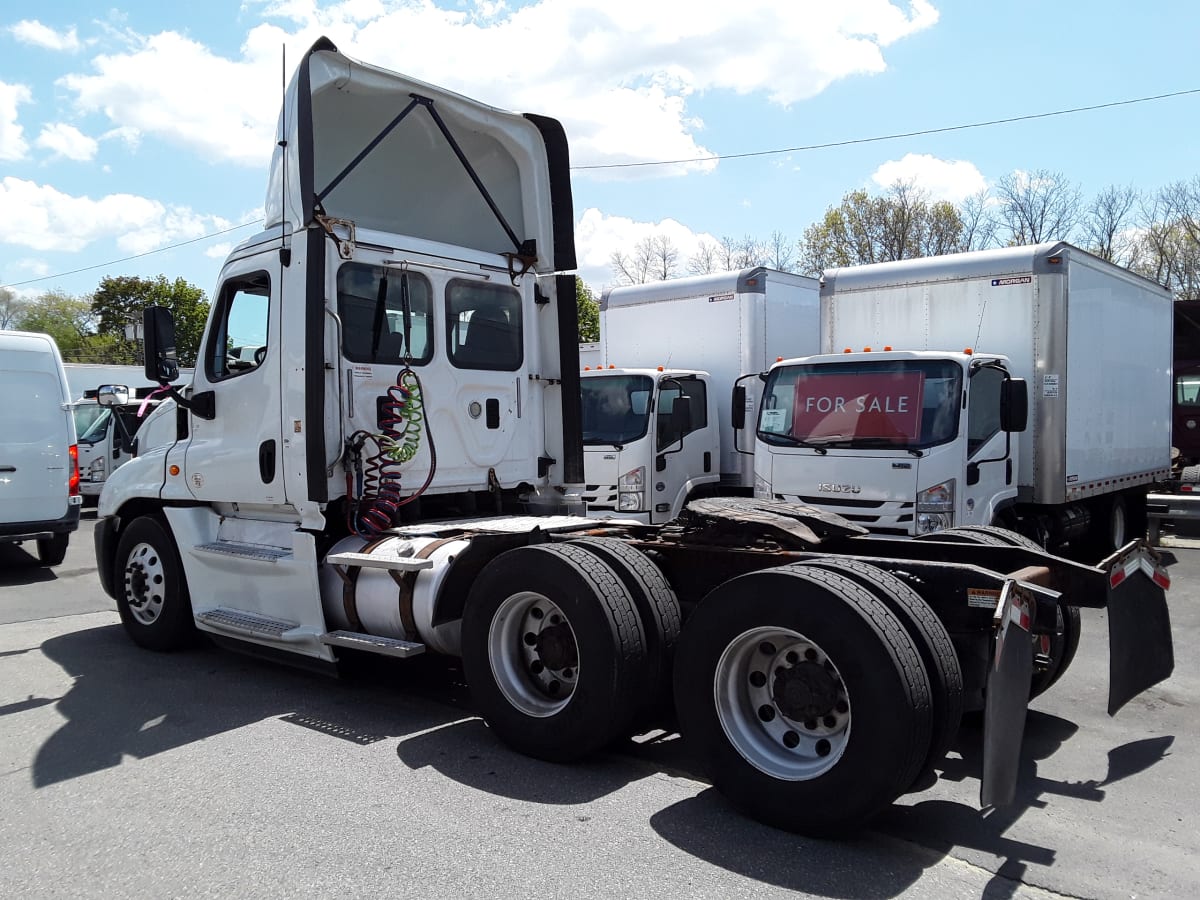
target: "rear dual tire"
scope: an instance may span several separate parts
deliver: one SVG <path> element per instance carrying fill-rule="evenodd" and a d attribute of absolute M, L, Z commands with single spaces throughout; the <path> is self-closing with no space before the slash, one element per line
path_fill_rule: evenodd
<path fill-rule="evenodd" d="M 813 566 L 794 565 L 745 574 L 716 587 L 699 605 L 681 639 L 675 667 L 675 700 L 682 733 L 707 777 L 728 799 L 754 818 L 777 827 L 814 836 L 832 836 L 854 831 L 893 802 L 920 775 L 930 753 L 934 716 L 929 677 L 913 638 L 886 604 L 847 575 Z"/>

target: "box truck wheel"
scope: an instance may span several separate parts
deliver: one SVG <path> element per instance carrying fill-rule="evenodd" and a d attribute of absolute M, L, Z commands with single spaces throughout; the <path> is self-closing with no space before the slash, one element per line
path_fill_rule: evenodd
<path fill-rule="evenodd" d="M 63 562 L 68 548 L 69 540 L 69 533 L 60 533 L 45 539 L 38 539 L 36 543 L 38 559 L 45 566 L 56 566 Z"/>
<path fill-rule="evenodd" d="M 648 675 L 646 642 L 632 597 L 611 565 L 593 553 L 576 546 L 544 544 L 515 548 L 496 557 L 480 573 L 469 592 L 462 623 L 462 654 L 464 670 L 473 697 L 484 719 L 503 741 L 524 754 L 552 761 L 566 761 L 584 756 L 619 738 L 631 724 Z"/>
<path fill-rule="evenodd" d="M 964 701 L 963 676 L 959 660 L 949 633 L 941 619 L 913 587 L 889 571 L 857 560 L 830 558 L 813 560 L 802 563 L 842 574 L 870 592 L 888 607 L 905 628 L 916 646 L 930 681 L 933 721 L 930 747 L 920 772 L 906 790 L 923 789 L 932 786 L 936 778 L 934 767 L 944 759 L 956 737 L 962 720 Z"/>
<path fill-rule="evenodd" d="M 887 606 L 843 574 L 795 564 L 741 575 L 715 588 L 696 608 L 681 636 L 674 677 L 676 706 L 684 739 L 712 783 L 733 803 L 761 822 L 813 836 L 831 836 L 855 829 L 893 802 L 919 774 L 930 748 L 932 715 L 929 678 L 911 636 Z"/>
<path fill-rule="evenodd" d="M 599 537 L 586 537 L 569 541 L 567 545 L 579 547 L 598 556 L 610 565 L 628 590 L 638 612 L 645 637 L 648 662 L 648 676 L 639 703 L 645 713 L 654 713 L 664 710 L 670 702 L 670 679 L 675 650 L 681 627 L 681 609 L 675 593 L 657 565 L 643 553 L 621 540 Z"/>
<path fill-rule="evenodd" d="M 122 534 L 117 546 L 116 569 L 117 608 L 124 626 L 134 641 L 144 648 L 160 651 L 175 649 L 193 643 L 196 633 L 188 589 L 175 543 L 161 520 L 151 516 L 143 516 L 132 521 Z"/>

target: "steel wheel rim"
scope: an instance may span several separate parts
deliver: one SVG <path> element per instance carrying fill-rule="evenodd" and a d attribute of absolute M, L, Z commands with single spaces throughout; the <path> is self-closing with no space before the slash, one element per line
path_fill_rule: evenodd
<path fill-rule="evenodd" d="M 496 684 L 510 704 L 524 714 L 539 718 L 552 716 L 564 709 L 572 699 L 578 680 L 578 643 L 569 621 L 561 608 L 541 593 L 521 592 L 506 598 L 493 616 L 488 632 L 488 657 Z"/>
<path fill-rule="evenodd" d="M 714 697 L 719 721 L 730 743 L 747 762 L 773 778 L 788 781 L 802 781 L 820 777 L 835 766 L 844 752 L 850 735 L 851 709 L 844 682 L 828 655 L 816 643 L 795 631 L 780 627 L 759 627 L 744 632 L 729 643 L 717 664 L 714 676 Z M 818 687 L 811 695 L 803 716 L 793 718 L 800 711 L 795 698 L 808 690 L 796 684 Z M 824 706 L 832 690 L 832 702 L 827 711 L 811 717 L 806 714 Z"/>
<path fill-rule="evenodd" d="M 160 552 L 151 544 L 143 542 L 134 546 L 127 557 L 124 573 L 125 581 L 125 599 L 131 613 L 138 622 L 144 625 L 152 625 L 159 619 L 163 608 L 166 587 L 165 570 Z"/>

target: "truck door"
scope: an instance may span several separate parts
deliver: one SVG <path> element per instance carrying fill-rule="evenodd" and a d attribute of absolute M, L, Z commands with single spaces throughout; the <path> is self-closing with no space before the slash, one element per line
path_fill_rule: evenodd
<path fill-rule="evenodd" d="M 677 514 L 686 498 L 689 488 L 695 480 L 707 480 L 719 464 L 718 451 L 708 419 L 707 384 L 696 376 L 661 378 L 655 412 L 656 452 L 654 471 L 647 473 L 647 488 L 652 511 L 652 523 L 664 523 Z"/>
<path fill-rule="evenodd" d="M 1003 370 L 992 366 L 973 368 L 968 381 L 967 436 L 967 465 L 965 481 L 962 524 L 992 524 L 997 507 L 1001 502 L 1016 493 L 1016 465 L 1010 455 L 1008 435 L 1001 429 L 1001 391 L 1006 377 Z"/>
<path fill-rule="evenodd" d="M 215 417 L 210 420 L 194 413 L 190 417 L 191 436 L 184 465 L 191 494 L 202 500 L 274 505 L 285 502 L 281 460 L 279 323 L 270 315 L 273 291 L 278 290 L 260 258 L 243 260 L 225 272 L 197 363 L 193 384 L 193 398 L 211 390 Z"/>

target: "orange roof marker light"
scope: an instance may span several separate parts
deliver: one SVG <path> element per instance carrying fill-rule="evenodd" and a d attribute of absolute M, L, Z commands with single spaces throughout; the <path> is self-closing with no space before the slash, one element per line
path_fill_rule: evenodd
<path fill-rule="evenodd" d="M 657 371 L 659 372 L 663 372 L 664 371 L 664 367 L 660 365 L 660 366 L 657 367 Z"/>
<path fill-rule="evenodd" d="M 779 356 L 778 355 L 775 361 L 778 362 L 782 362 L 784 358 L 785 357 Z"/>
<path fill-rule="evenodd" d="M 869 346 L 864 346 L 863 351 L 864 352 L 872 352 L 872 348 Z"/>
<path fill-rule="evenodd" d="M 608 368 L 610 369 L 614 369 L 617 367 L 613 364 L 610 364 Z"/>
<path fill-rule="evenodd" d="M 885 353 L 886 352 L 891 352 L 894 348 L 890 345 L 885 345 L 883 349 Z"/>
<path fill-rule="evenodd" d="M 964 348 L 963 353 L 968 356 L 973 354 L 973 349 L 969 347 L 965 347 L 967 348 Z"/>

